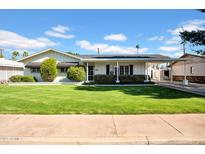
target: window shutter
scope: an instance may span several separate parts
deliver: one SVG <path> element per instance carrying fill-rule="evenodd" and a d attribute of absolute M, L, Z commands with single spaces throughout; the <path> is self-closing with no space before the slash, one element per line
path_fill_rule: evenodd
<path fill-rule="evenodd" d="M 133 65 L 130 65 L 130 75 L 133 75 Z"/>
<path fill-rule="evenodd" d="M 110 65 L 106 65 L 106 75 L 109 75 L 110 69 Z"/>

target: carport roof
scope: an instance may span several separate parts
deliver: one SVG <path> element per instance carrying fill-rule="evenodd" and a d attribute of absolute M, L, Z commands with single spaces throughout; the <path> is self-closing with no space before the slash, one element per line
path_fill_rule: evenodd
<path fill-rule="evenodd" d="M 0 58 L 0 66 L 11 67 L 13 67 L 24 68 L 24 64 L 23 63 L 10 60 L 8 60 L 4 58 Z"/>

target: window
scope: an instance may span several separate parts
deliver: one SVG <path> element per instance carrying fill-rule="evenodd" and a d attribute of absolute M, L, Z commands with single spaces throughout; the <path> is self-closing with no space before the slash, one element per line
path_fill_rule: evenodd
<path fill-rule="evenodd" d="M 67 68 L 63 68 L 65 67 L 61 68 L 60 69 L 61 74 L 62 73 L 66 73 L 67 72 Z"/>
<path fill-rule="evenodd" d="M 34 73 L 39 73 L 40 72 L 40 68 L 31 68 L 31 72 Z"/>
<path fill-rule="evenodd" d="M 191 65 L 190 70 L 190 74 L 193 74 L 193 67 Z"/>
<path fill-rule="evenodd" d="M 129 75 L 129 66 L 125 66 L 124 69 L 125 70 L 124 73 L 125 75 Z"/>
<path fill-rule="evenodd" d="M 120 75 L 130 75 L 130 66 L 120 66 Z M 133 66 L 131 71 L 132 71 L 133 74 Z"/>
<path fill-rule="evenodd" d="M 124 66 L 120 66 L 120 75 L 124 75 Z"/>
<path fill-rule="evenodd" d="M 106 75 L 109 75 L 110 73 L 110 65 L 106 65 Z"/>

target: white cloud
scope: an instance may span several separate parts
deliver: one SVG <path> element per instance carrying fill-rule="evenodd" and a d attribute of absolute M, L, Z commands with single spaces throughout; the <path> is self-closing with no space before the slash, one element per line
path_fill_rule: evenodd
<path fill-rule="evenodd" d="M 98 43 L 91 44 L 89 41 L 85 40 L 80 40 L 82 41 L 77 41 L 76 44 L 77 45 L 81 47 L 83 49 L 91 51 L 97 51 L 97 48 L 99 48 L 101 53 L 109 53 L 126 54 L 135 54 L 137 53 L 137 49 L 132 47 L 125 47 L 114 45 L 110 45 L 106 44 Z M 140 50 L 139 48 L 139 53 L 147 52 L 148 48 L 141 48 Z"/>
<path fill-rule="evenodd" d="M 184 30 L 191 32 L 189 31 L 198 30 L 205 30 L 205 28 L 202 26 L 205 24 L 205 20 L 190 20 L 188 21 L 187 21 L 181 24 L 181 25 L 174 29 L 169 29 L 168 32 L 169 32 L 173 35 L 179 35 L 179 32 L 182 32 L 184 28 Z M 183 29 L 182 28 L 183 26 Z"/>
<path fill-rule="evenodd" d="M 48 36 L 59 38 L 70 39 L 75 37 L 75 35 L 71 34 L 66 34 L 66 32 L 70 30 L 68 27 L 60 25 L 59 25 L 55 27 L 50 28 L 53 30 L 49 30 L 44 33 Z"/>
<path fill-rule="evenodd" d="M 152 37 L 147 40 L 153 41 L 156 40 L 161 41 L 165 40 L 165 37 L 163 36 L 154 36 L 156 37 Z"/>
<path fill-rule="evenodd" d="M 166 40 L 165 43 L 166 44 L 180 44 L 181 40 L 179 36 L 175 36 L 171 37 L 171 38 Z"/>
<path fill-rule="evenodd" d="M 66 34 L 64 34 L 52 31 L 47 31 L 44 33 L 48 36 L 50 36 L 58 38 L 70 39 L 76 36 L 72 35 Z"/>
<path fill-rule="evenodd" d="M 180 50 L 180 47 L 176 46 L 161 46 L 158 50 L 167 52 L 178 51 Z"/>
<path fill-rule="evenodd" d="M 60 33 L 65 33 L 65 32 L 70 30 L 70 28 L 62 25 L 59 25 L 55 27 L 52 27 L 52 30 L 57 32 Z"/>
<path fill-rule="evenodd" d="M 191 20 L 181 23 L 181 25 L 174 29 L 169 29 L 168 31 L 172 36 L 172 37 L 166 40 L 165 39 L 165 44 L 180 44 L 181 40 L 180 36 L 179 38 L 179 33 L 183 31 L 183 30 L 190 31 L 188 32 L 195 30 L 205 30 L 204 26 L 203 25 L 205 24 L 205 20 Z"/>
<path fill-rule="evenodd" d="M 126 41 L 127 39 L 127 38 L 124 34 L 120 33 L 121 34 L 114 34 L 106 35 L 104 38 L 104 40 L 108 40 L 119 41 Z"/>
<path fill-rule="evenodd" d="M 15 49 L 38 49 L 45 48 L 58 45 L 58 43 L 52 41 L 46 38 L 42 37 L 34 39 L 28 38 L 14 32 L 12 32 L 4 30 L 0 30 L 0 46 L 3 47 Z"/>

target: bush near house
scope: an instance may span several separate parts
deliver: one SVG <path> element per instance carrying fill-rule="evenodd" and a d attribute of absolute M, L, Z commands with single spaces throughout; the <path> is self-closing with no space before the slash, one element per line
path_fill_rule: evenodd
<path fill-rule="evenodd" d="M 131 83 L 129 84 L 138 83 L 144 83 L 145 78 L 146 80 L 146 75 L 120 75 L 119 77 L 120 83 L 128 84 Z"/>
<path fill-rule="evenodd" d="M 85 71 L 83 67 L 75 66 L 73 66 L 69 68 L 67 72 L 67 78 L 72 80 L 75 81 L 83 81 L 85 78 Z"/>
<path fill-rule="evenodd" d="M 32 76 L 27 76 L 17 75 L 13 75 L 15 76 L 11 76 L 9 79 L 9 81 L 14 82 L 35 82 L 34 77 Z"/>
<path fill-rule="evenodd" d="M 146 75 L 119 75 L 119 77 L 120 83 L 125 84 L 129 84 L 144 83 L 145 78 L 146 80 Z M 97 84 L 112 84 L 116 83 L 116 76 L 114 75 L 95 75 L 94 78 L 94 82 Z M 150 80 L 150 77 L 147 78 Z"/>
<path fill-rule="evenodd" d="M 97 84 L 111 84 L 116 83 L 116 76 L 114 75 L 94 75 L 94 82 Z"/>
<path fill-rule="evenodd" d="M 41 78 L 44 80 L 42 81 L 52 82 L 55 78 L 57 75 L 57 67 L 56 60 L 54 58 L 50 58 L 48 59 L 47 59 L 44 61 L 43 62 L 40 66 L 40 70 Z"/>

